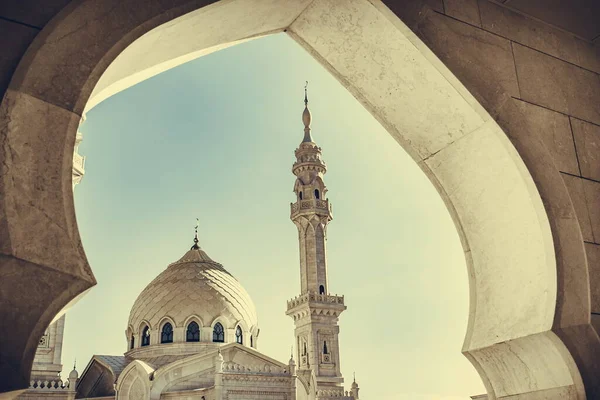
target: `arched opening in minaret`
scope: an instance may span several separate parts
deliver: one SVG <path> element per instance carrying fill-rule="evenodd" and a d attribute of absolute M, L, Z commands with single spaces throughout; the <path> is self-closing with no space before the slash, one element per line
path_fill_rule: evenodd
<path fill-rule="evenodd" d="M 314 191 L 314 195 L 316 199 L 320 199 L 320 194 L 318 189 L 315 189 Z"/>
<path fill-rule="evenodd" d="M 323 294 L 325 293 L 325 289 L 324 285 L 320 285 L 319 288 L 319 294 Z"/>

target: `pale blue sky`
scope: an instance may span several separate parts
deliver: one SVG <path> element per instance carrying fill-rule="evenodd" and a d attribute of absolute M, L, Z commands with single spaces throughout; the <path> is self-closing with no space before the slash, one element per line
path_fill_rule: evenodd
<path fill-rule="evenodd" d="M 348 386 L 355 370 L 363 399 L 459 399 L 485 391 L 472 365 L 460 353 L 468 316 L 468 288 L 466 267 L 458 235 L 439 195 L 412 159 L 371 116 L 325 69 L 289 37 L 280 34 L 242 44 L 195 60 L 139 84 L 103 102 L 87 114 L 80 153 L 86 156 L 86 175 L 75 191 L 77 218 L 86 253 L 99 284 L 67 313 L 63 358 L 65 376 L 75 356 L 81 373 L 92 354 L 122 354 L 126 347 L 125 330 L 131 306 L 146 284 L 191 247 L 196 216 L 200 218 L 200 243 L 207 253 L 222 264 L 242 283 L 256 304 L 261 332 L 258 351 L 287 363 L 293 338 L 293 321 L 285 315 L 286 301 L 300 293 L 297 231 L 289 216 L 289 205 L 292 200 L 294 152 L 302 138 L 303 82 L 308 79 L 313 139 L 321 146 L 328 169 L 325 180 L 335 216 L 328 229 L 329 291 L 345 295 L 348 309 L 340 318 L 341 367 Z"/>

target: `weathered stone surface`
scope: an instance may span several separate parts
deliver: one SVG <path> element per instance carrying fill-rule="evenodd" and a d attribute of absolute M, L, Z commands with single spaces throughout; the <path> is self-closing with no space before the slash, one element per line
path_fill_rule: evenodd
<path fill-rule="evenodd" d="M 593 236 L 592 229 L 585 192 L 584 191 L 584 179 L 564 174 L 562 176 L 568 189 L 579 223 L 583 237 L 583 240 L 588 241 L 593 241 Z"/>
<path fill-rule="evenodd" d="M 345 83 L 349 91 L 359 99 L 416 160 L 424 159 L 482 125 L 485 114 L 483 110 L 474 110 L 471 104 L 421 52 L 395 25 L 369 3 L 355 0 L 349 2 L 315 1 L 306 10 L 289 28 L 288 33 L 328 68 L 336 76 Z M 425 131 L 429 132 L 427 136 L 420 135 Z"/>
<path fill-rule="evenodd" d="M 429 13 L 419 25 L 417 33 L 444 63 L 461 81 L 466 83 L 467 88 L 481 103 L 491 113 L 512 96 L 519 97 L 519 92 L 513 59 L 510 41 L 477 28 L 437 13 Z"/>
<path fill-rule="evenodd" d="M 429 11 L 435 11 L 443 13 L 444 9 L 443 0 L 383 0 L 383 3 L 408 26 L 414 29 Z"/>
<path fill-rule="evenodd" d="M 594 284 L 591 285 L 591 308 L 592 312 L 596 313 L 600 313 L 600 245 L 596 244 L 586 243 L 585 245 L 588 263 L 588 268 L 590 277 L 590 281 Z"/>
<path fill-rule="evenodd" d="M 0 390 L 9 390 L 28 386 L 30 369 L 40 336 L 58 312 L 80 293 L 94 285 L 95 281 L 82 249 L 76 224 L 72 197 L 71 174 L 74 137 L 69 141 L 68 132 L 74 133 L 80 118 L 69 111 L 50 105 L 32 97 L 8 90 L 0 109 L 0 138 L 2 163 L 0 167 L 0 238 L 8 244 L 1 247 L 0 266 L 0 320 L 14 322 L 0 325 L 0 337 L 9 338 L 0 342 L 0 377 Z"/>
<path fill-rule="evenodd" d="M 481 20 L 479 11 L 478 0 L 444 0 L 444 10 L 445 14 L 462 21 L 477 26 L 481 26 Z"/>
<path fill-rule="evenodd" d="M 470 251 L 468 264 L 473 278 L 471 284 L 479 294 L 471 297 L 471 321 L 473 334 L 467 333 L 464 351 L 488 346 L 495 340 L 508 340 L 523 336 L 522 328 L 534 331 L 543 331 L 546 318 L 541 312 L 554 313 L 554 307 L 546 308 L 545 304 L 554 303 L 538 285 L 544 281 L 547 286 L 555 276 L 555 265 L 553 260 L 546 259 L 541 249 L 553 243 L 547 243 L 540 236 L 536 241 L 528 232 L 550 228 L 535 217 L 534 204 L 525 205 L 526 199 L 532 196 L 523 184 L 522 178 L 518 170 L 507 171 L 502 167 L 510 158 L 510 152 L 502 153 L 496 145 L 507 139 L 498 135 L 500 129 L 491 124 L 452 144 L 429 158 L 425 161 L 439 182 L 443 182 L 443 187 L 458 215 L 457 225 L 463 227 Z M 547 265 L 547 270 L 540 268 L 525 271 L 513 260 L 504 259 L 503 254 L 515 254 L 518 250 L 522 261 L 528 258 L 527 265 Z M 524 240 L 535 252 L 520 252 L 516 246 Z M 520 323 L 508 326 L 502 322 L 519 315 Z M 516 296 L 524 295 L 528 297 L 535 293 L 537 301 L 532 303 L 524 298 L 517 300 Z M 505 272 L 501 278 L 492 276 L 499 267 Z M 489 285 L 491 279 L 497 280 L 502 279 L 503 283 L 497 286 Z M 519 294 L 507 288 L 519 285 L 522 289 Z M 510 272 L 514 268 L 519 270 L 519 276 Z M 517 222 L 522 228 L 512 229 Z M 509 211 L 519 209 L 518 215 Z M 469 211 L 476 209 L 480 211 L 476 213 Z"/>
<path fill-rule="evenodd" d="M 527 17 L 522 14 L 513 11 L 496 3 L 486 0 L 480 0 L 481 19 L 483 28 L 497 34 L 524 45 L 531 47 L 540 51 L 573 63 L 577 63 L 578 59 L 578 54 L 574 36 L 544 23 Z"/>
<path fill-rule="evenodd" d="M 0 19 L 0 53 L 0 100 L 4 94 L 12 76 L 22 56 L 31 42 L 40 30 L 6 21 Z"/>
<path fill-rule="evenodd" d="M 566 185 L 557 170 L 553 158 L 539 133 L 538 120 L 530 118 L 524 111 L 520 100 L 511 99 L 499 110 L 497 121 L 519 153 L 532 177 L 542 198 L 552 231 L 557 268 L 557 300 L 554 318 L 554 328 L 584 325 L 589 319 L 589 284 L 585 256 L 579 223 Z"/>
<path fill-rule="evenodd" d="M 561 171 L 573 174 L 579 174 L 579 170 L 578 166 L 576 153 L 568 117 L 562 114 L 525 102 L 517 101 L 517 105 L 523 110 L 524 114 L 530 119 L 531 127 L 535 127 L 536 133 L 540 135 L 546 147 L 551 153 L 557 168 Z"/>
<path fill-rule="evenodd" d="M 595 44 L 586 41 L 579 38 L 575 38 L 578 56 L 578 60 L 576 63 L 584 68 L 589 69 L 595 72 L 600 73 L 600 43 Z"/>
<path fill-rule="evenodd" d="M 65 6 L 72 0 L 45 0 L 41 2 L 36 0 L 20 0 L 18 1 L 4 1 L 0 2 L 0 16 L 9 19 L 21 22 L 25 24 L 32 25 L 41 28 Z"/>
<path fill-rule="evenodd" d="M 571 117 L 571 123 L 577 151 L 582 176 L 599 181 L 600 181 L 600 126 L 592 124 Z"/>
<path fill-rule="evenodd" d="M 600 80 L 596 74 L 521 45 L 513 44 L 521 97 L 524 100 L 595 123 L 600 124 Z"/>
<path fill-rule="evenodd" d="M 592 40 L 600 34 L 600 30 L 598 24 L 598 16 L 600 13 L 600 3 L 594 0 L 572 0 L 567 2 L 563 1 L 533 0 L 510 0 L 510 7 L 515 8 L 527 14 L 553 25 L 574 33 L 588 40 Z"/>
<path fill-rule="evenodd" d="M 281 31 L 291 24 L 312 0 L 304 0 L 282 3 L 278 0 L 260 0 L 252 3 L 222 2 L 193 11 L 148 32 L 127 47 L 104 72 L 98 81 L 84 108 L 90 109 L 105 99 L 159 73 L 199 57 L 262 35 Z"/>
<path fill-rule="evenodd" d="M 70 13 L 63 15 L 63 21 L 56 21 L 56 28 L 45 31 L 38 37 L 40 42 L 32 46 L 30 55 L 26 55 L 11 84 L 21 92 L 43 100 L 62 108 L 81 114 L 94 85 L 106 68 L 123 49 L 148 30 L 185 13 L 214 2 L 214 0 L 199 0 L 195 1 L 177 0 L 159 0 L 147 3 L 142 7 L 132 7 L 130 3 L 117 0 L 106 0 L 92 7 L 88 6 L 73 7 Z M 42 62 L 47 66 L 42 70 L 28 68 L 34 62 Z M 145 23 L 144 29 L 140 30 L 134 29 Z"/>
<path fill-rule="evenodd" d="M 578 399 L 579 394 L 574 381 L 571 377 L 568 370 L 562 370 L 558 366 L 563 358 L 568 352 L 563 343 L 551 332 L 546 332 L 505 342 L 490 348 L 484 348 L 471 352 L 471 356 L 484 365 L 485 374 L 491 378 L 493 391 L 497 399 L 511 399 L 515 398 L 528 399 L 549 399 L 555 397 L 545 397 L 544 393 L 561 394 L 561 399 Z M 516 379 L 512 381 L 496 378 L 507 373 L 513 375 Z M 513 386 L 516 380 L 520 383 L 521 387 Z M 523 387 L 528 387 L 529 391 L 523 391 Z M 537 368 L 533 366 L 537 363 Z"/>
<path fill-rule="evenodd" d="M 0 373 L 3 378 L 0 382 L 0 391 L 12 390 L 28 386 L 31 367 L 38 342 L 44 331 L 54 317 L 69 300 L 85 289 L 89 287 L 90 283 L 75 276 L 67 274 L 59 270 L 50 268 L 10 256 L 0 255 L 0 319 L 12 322 L 0 324 L 0 334 L 3 339 L 0 342 L 0 353 L 2 357 L 0 361 Z"/>
<path fill-rule="evenodd" d="M 583 187 L 589 216 L 593 239 L 593 243 L 600 243 L 600 182 L 598 182 L 587 180 L 583 180 Z"/>
<path fill-rule="evenodd" d="M 17 257 L 95 282 L 84 254 L 78 233 L 72 200 L 71 172 L 74 138 L 65 137 L 70 130 L 75 131 L 79 123 L 79 116 L 30 96 L 8 91 L 0 110 L 0 117 L 4 123 L 0 128 L 3 156 L 2 174 L 3 186 L 3 206 L 0 210 L 0 220 L 6 221 L 11 244 L 11 254 Z M 50 141 L 49 134 L 55 134 Z"/>

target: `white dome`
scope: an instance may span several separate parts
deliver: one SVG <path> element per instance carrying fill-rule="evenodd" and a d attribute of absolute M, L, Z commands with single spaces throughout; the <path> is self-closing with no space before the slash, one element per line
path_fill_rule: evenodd
<path fill-rule="evenodd" d="M 175 324 L 173 328 L 183 327 L 192 318 L 197 318 L 203 327 L 211 326 L 218 320 L 225 329 L 234 328 L 239 324 L 247 331 L 257 332 L 257 317 L 255 307 L 249 295 L 237 280 L 218 263 L 214 261 L 202 250 L 195 246 L 179 260 L 171 264 L 148 285 L 137 298 L 131 310 L 128 323 L 129 331 L 139 334 L 144 325 L 149 324 L 151 330 L 160 329 L 159 325 L 166 320 Z"/>

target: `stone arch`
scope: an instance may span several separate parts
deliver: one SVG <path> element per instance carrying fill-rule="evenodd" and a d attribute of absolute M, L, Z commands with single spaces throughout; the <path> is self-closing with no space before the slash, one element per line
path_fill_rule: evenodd
<path fill-rule="evenodd" d="M 198 315 L 194 314 L 185 319 L 185 320 L 182 327 L 182 340 L 183 342 L 187 342 L 187 331 L 190 324 L 190 323 L 194 322 L 198 324 L 199 332 L 199 342 L 206 341 L 206 339 L 203 335 L 203 329 L 204 325 L 201 318 Z"/>
<path fill-rule="evenodd" d="M 150 378 L 154 371 L 154 369 L 144 362 L 139 360 L 135 360 L 126 366 L 119 376 L 115 385 L 116 393 L 116 400 L 145 400 L 149 399 L 150 391 Z"/>
<path fill-rule="evenodd" d="M 128 325 L 128 326 L 125 332 L 127 347 L 126 347 L 128 351 L 134 348 L 135 347 L 131 346 L 132 338 L 133 336 L 134 340 L 134 345 L 137 340 L 135 340 L 135 338 L 136 334 L 132 325 Z"/>
<path fill-rule="evenodd" d="M 178 326 L 172 318 L 168 316 L 165 316 L 161 318 L 160 321 L 157 326 L 159 331 L 161 330 L 165 323 L 169 322 L 172 326 L 174 328 L 178 327 Z"/>
<path fill-rule="evenodd" d="M 234 324 L 232 323 L 230 319 L 223 315 L 218 315 L 220 316 L 215 317 L 209 326 L 212 328 L 218 323 L 221 323 L 224 328 L 226 329 L 230 329 L 234 328 Z"/>
<path fill-rule="evenodd" d="M 153 378 L 152 385 L 149 396 L 149 400 L 159 400 L 162 392 L 171 386 L 188 379 L 193 376 L 197 376 L 203 371 L 210 370 L 214 370 L 215 361 L 213 357 L 206 354 L 198 354 L 193 356 L 182 359 L 166 365 L 160 368 L 154 373 Z"/>
<path fill-rule="evenodd" d="M 541 393 L 569 399 L 585 397 L 580 370 L 589 393 L 596 393 L 598 369 L 593 357 L 600 349 L 598 336 L 590 325 L 589 282 L 585 252 L 572 202 L 548 152 L 531 124 L 502 87 L 493 88 L 495 99 L 476 98 L 402 21 L 380 1 L 354 0 L 343 2 L 324 0 L 273 3 L 257 0 L 218 2 L 207 7 L 202 0 L 176 0 L 149 8 L 134 0 L 118 4 L 114 10 L 102 9 L 110 5 L 85 0 L 67 6 L 39 33 L 18 66 L 0 106 L 3 129 L 4 161 L 2 165 L 0 227 L 8 245 L 3 251 L 2 269 L 16 272 L 3 285 L 19 289 L 20 282 L 44 280 L 55 283 L 33 300 L 32 319 L 14 327 L 24 339 L 5 353 L 0 369 L 8 384 L 1 389 L 26 388 L 37 341 L 56 314 L 95 283 L 81 244 L 74 213 L 70 172 L 77 125 L 83 110 L 111 95 L 176 64 L 236 43 L 269 33 L 285 31 L 328 69 L 411 155 L 436 186 L 454 220 L 465 251 L 470 281 L 470 316 L 463 352 L 478 370 L 491 396 L 533 398 Z M 189 44 L 147 59 L 148 66 L 129 62 L 148 48 L 148 37 L 167 32 L 160 46 L 176 41 Z M 27 246 L 30 237 L 36 237 L 38 243 L 52 243 L 54 252 L 45 251 L 45 246 Z M 80 40 L 67 42 L 61 38 L 75 30 Z M 16 320 L 8 308 L 1 309 L 3 320 Z M 194 33 L 192 27 L 211 27 Z M 160 24 L 182 17 L 164 27 Z M 119 69 L 130 63 L 134 69 Z"/>
<path fill-rule="evenodd" d="M 144 319 L 144 320 L 141 321 L 138 326 L 138 330 L 134 333 L 139 334 L 141 334 L 145 326 L 148 326 L 149 329 L 152 333 L 153 329 L 153 328 L 149 321 Z"/>
<path fill-rule="evenodd" d="M 164 327 L 167 323 L 171 325 L 172 331 L 171 335 L 173 336 L 171 342 L 166 342 L 169 343 L 173 343 L 178 341 L 175 334 L 175 329 L 179 327 L 175 324 L 175 322 L 172 318 L 168 316 L 164 316 L 159 322 L 157 325 L 157 344 L 164 344 L 162 341 L 162 335 L 163 329 Z"/>

